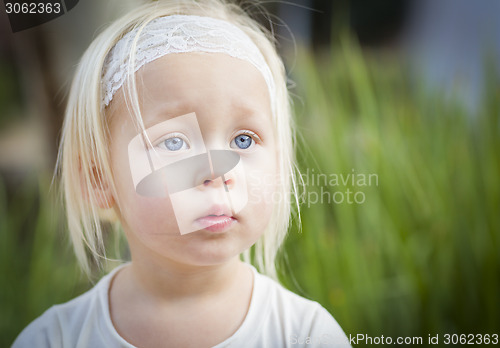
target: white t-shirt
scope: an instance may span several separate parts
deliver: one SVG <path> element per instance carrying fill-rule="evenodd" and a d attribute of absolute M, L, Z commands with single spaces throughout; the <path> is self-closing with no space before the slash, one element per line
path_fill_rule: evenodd
<path fill-rule="evenodd" d="M 254 284 L 250 306 L 243 323 L 233 335 L 214 347 L 216 348 L 229 347 L 268 347 L 272 348 L 287 347 L 350 347 L 347 337 L 333 317 L 318 303 L 301 297 L 289 291 L 270 278 L 259 273 L 252 267 L 254 275 Z M 95 348 L 134 347 L 118 334 L 112 323 L 109 311 L 108 292 L 111 279 L 122 266 L 115 269 L 103 278 L 90 290 L 67 303 L 53 306 L 24 329 L 13 344 L 13 348 L 38 347 L 90 347 Z"/>

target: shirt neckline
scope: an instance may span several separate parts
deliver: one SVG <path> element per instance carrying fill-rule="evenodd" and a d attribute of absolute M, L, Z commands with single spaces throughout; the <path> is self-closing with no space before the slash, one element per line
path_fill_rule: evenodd
<path fill-rule="evenodd" d="M 243 321 L 239 328 L 228 338 L 211 348 L 222 348 L 232 343 L 236 340 L 243 340 L 247 343 L 256 338 L 255 332 L 258 332 L 263 320 L 258 319 L 263 317 L 265 307 L 267 308 L 267 301 L 260 301 L 257 299 L 267 299 L 263 286 L 261 276 L 252 264 L 244 263 L 250 267 L 253 275 L 251 298 L 249 308 Z M 109 295 L 110 285 L 116 274 L 130 263 L 130 261 L 115 268 L 102 279 L 99 282 L 99 296 L 101 309 L 104 315 L 104 320 L 107 330 L 115 340 L 119 341 L 120 345 L 130 348 L 138 348 L 124 339 L 117 331 L 112 322 L 110 314 L 109 301 Z"/>

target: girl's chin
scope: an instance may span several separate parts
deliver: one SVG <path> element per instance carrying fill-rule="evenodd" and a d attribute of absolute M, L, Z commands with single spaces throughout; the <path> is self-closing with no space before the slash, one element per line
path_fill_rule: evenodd
<path fill-rule="evenodd" d="M 184 243 L 180 244 L 173 241 L 150 245 L 150 249 L 153 249 L 157 255 L 162 256 L 166 259 L 170 259 L 176 263 L 192 266 L 210 266 L 221 265 L 229 262 L 240 255 L 244 250 L 248 249 L 247 243 L 230 239 L 220 238 L 220 235 L 213 235 L 206 231 L 202 233 L 209 236 L 201 239 L 199 233 L 195 232 L 191 234 L 191 238 Z M 176 242 L 179 240 L 176 237 Z"/>

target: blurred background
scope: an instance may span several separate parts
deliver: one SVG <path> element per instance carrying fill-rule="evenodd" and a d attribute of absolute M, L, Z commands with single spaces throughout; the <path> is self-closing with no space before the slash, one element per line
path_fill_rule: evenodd
<path fill-rule="evenodd" d="M 279 260 L 281 280 L 289 289 L 321 303 L 332 313 L 348 335 L 364 334 L 376 337 L 420 336 L 451 334 L 500 334 L 500 73 L 500 2 L 493 0 L 385 0 L 293 0 L 261 3 L 273 15 L 265 17 L 252 0 L 242 4 L 266 26 L 271 22 L 287 67 L 295 110 L 298 135 L 298 160 L 305 186 L 301 201 L 301 229 L 296 217 Z M 76 7 L 56 20 L 13 34 L 3 6 L 0 15 L 0 346 L 9 346 L 24 327 L 53 304 L 64 302 L 88 290 L 93 284 L 79 271 L 66 230 L 62 205 L 51 183 L 68 87 L 79 58 L 102 27 L 138 4 L 137 0 L 81 0 Z"/>

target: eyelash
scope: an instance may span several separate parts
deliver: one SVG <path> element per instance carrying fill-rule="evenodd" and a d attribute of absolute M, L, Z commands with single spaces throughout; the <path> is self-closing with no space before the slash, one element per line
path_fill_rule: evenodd
<path fill-rule="evenodd" d="M 157 141 L 155 142 L 154 147 L 157 148 L 167 140 L 173 138 L 177 138 L 175 137 L 182 139 L 187 145 L 187 146 L 191 147 L 190 143 L 186 136 L 185 135 L 181 133 L 176 132 L 174 133 L 170 133 L 167 135 L 161 138 Z M 170 150 L 165 150 L 168 151 Z"/>
<path fill-rule="evenodd" d="M 191 147 L 190 143 L 186 136 L 185 135 L 181 133 L 175 132 L 176 133 L 171 133 L 161 138 L 155 142 L 154 147 L 157 148 L 167 140 L 172 138 L 176 138 L 177 137 L 183 140 L 187 145 L 187 146 Z M 243 130 L 239 132 L 237 132 L 231 139 L 231 143 L 237 136 L 242 135 L 246 135 L 251 137 L 255 143 L 256 144 L 260 144 L 262 141 L 260 137 L 254 132 L 249 130 Z"/>
<path fill-rule="evenodd" d="M 242 130 L 234 135 L 231 140 L 235 138 L 240 135 L 247 135 L 251 137 L 257 144 L 260 144 L 262 141 L 260 137 L 255 133 L 249 130 Z"/>

